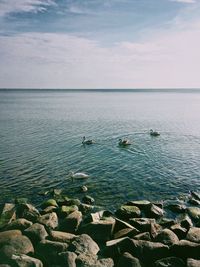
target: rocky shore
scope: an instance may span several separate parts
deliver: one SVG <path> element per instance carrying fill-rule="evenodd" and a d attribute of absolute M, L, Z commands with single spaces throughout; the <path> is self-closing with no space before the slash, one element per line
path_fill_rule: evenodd
<path fill-rule="evenodd" d="M 0 225 L 0 267 L 18 266 L 19 267 L 38 267 L 47 266 L 54 267 L 58 266 L 73 267 L 163 267 L 200 267 L 200 194 L 197 192 L 191 192 L 182 199 L 152 203 L 146 200 L 130 201 L 120 206 L 116 211 L 102 210 L 95 206 L 95 202 L 92 197 L 85 195 L 82 200 L 69 198 L 65 196 L 58 190 L 52 190 L 51 195 L 40 206 L 36 208 L 25 199 L 16 199 L 15 203 L 5 203 L 1 210 Z"/>

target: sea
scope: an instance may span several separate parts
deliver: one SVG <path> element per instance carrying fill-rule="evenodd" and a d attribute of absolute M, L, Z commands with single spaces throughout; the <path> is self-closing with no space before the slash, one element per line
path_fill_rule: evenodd
<path fill-rule="evenodd" d="M 118 207 L 127 201 L 145 199 L 152 201 L 159 200 L 174 199 L 181 195 L 187 194 L 191 190 L 200 191 L 200 90 L 181 90 L 87 90 L 17 90 L 1 89 L 0 94 L 0 204 L 13 201 L 17 198 L 24 197 L 37 206 L 44 200 L 53 189 L 61 189 L 66 196 L 82 199 L 86 193 L 95 199 L 95 205 L 112 210 Z M 69 171 L 87 173 L 90 178 L 72 181 L 69 175 Z M 121 138 L 130 139 L 131 145 L 127 147 L 120 147 L 117 142 Z M 82 139 L 83 135 L 88 139 L 93 139 L 97 143 L 90 145 L 82 145 Z M 160 136 L 152 137 L 149 133 L 150 129 L 160 131 Z M 84 194 L 80 189 L 84 184 L 89 190 Z"/>

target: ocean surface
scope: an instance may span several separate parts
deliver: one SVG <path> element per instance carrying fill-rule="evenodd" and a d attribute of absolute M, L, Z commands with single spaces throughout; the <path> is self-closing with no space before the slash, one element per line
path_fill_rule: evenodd
<path fill-rule="evenodd" d="M 61 189 L 70 197 L 74 196 L 82 198 L 84 194 L 79 191 L 81 185 L 88 185 L 88 194 L 95 198 L 96 205 L 111 209 L 114 209 L 128 200 L 138 199 L 161 200 L 174 198 L 191 190 L 200 190 L 200 91 L 161 91 L 157 90 L 109 91 L 100 90 L 95 92 L 86 91 L 40 90 L 0 90 L 0 186 L 1 190 L 0 203 L 12 200 L 16 197 L 28 197 L 31 202 L 37 205 L 45 198 L 38 193 L 54 189 Z M 87 173 L 91 176 L 86 180 L 76 180 L 72 182 L 68 175 L 70 171 Z M 124 148 L 118 146 L 118 138 L 127 138 L 132 142 L 131 146 Z M 95 140 L 96 144 L 88 146 L 81 145 L 83 135 Z M 148 132 L 151 128 L 157 130 L 162 134 L 158 137 L 151 137 Z"/>

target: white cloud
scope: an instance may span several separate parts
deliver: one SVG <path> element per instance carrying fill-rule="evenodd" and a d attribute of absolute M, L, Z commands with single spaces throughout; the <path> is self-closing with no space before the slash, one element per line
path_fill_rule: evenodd
<path fill-rule="evenodd" d="M 21 12 L 40 12 L 45 11 L 47 7 L 51 5 L 55 5 L 55 1 L 53 0 L 14 0 L 16 1 L 10 0 L 1 0 L 0 3 L 0 16 L 4 16 L 10 14 L 10 13 Z"/>
<path fill-rule="evenodd" d="M 25 88 L 29 87 L 46 88 L 131 88 L 190 87 L 200 87 L 200 78 L 199 74 L 200 64 L 200 21 L 184 27 L 183 31 L 167 31 L 154 36 L 142 43 L 137 43 L 125 42 L 119 43 L 112 47 L 102 47 L 96 42 L 84 38 L 80 38 L 64 34 L 37 33 L 27 34 L 19 34 L 15 36 L 0 37 L 0 87 L 21 87 Z"/>

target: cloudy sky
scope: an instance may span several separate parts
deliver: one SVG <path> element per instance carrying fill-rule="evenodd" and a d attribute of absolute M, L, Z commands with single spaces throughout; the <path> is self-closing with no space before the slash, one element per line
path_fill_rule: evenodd
<path fill-rule="evenodd" d="M 200 0 L 0 0 L 0 88 L 139 88 L 200 88 Z"/>

